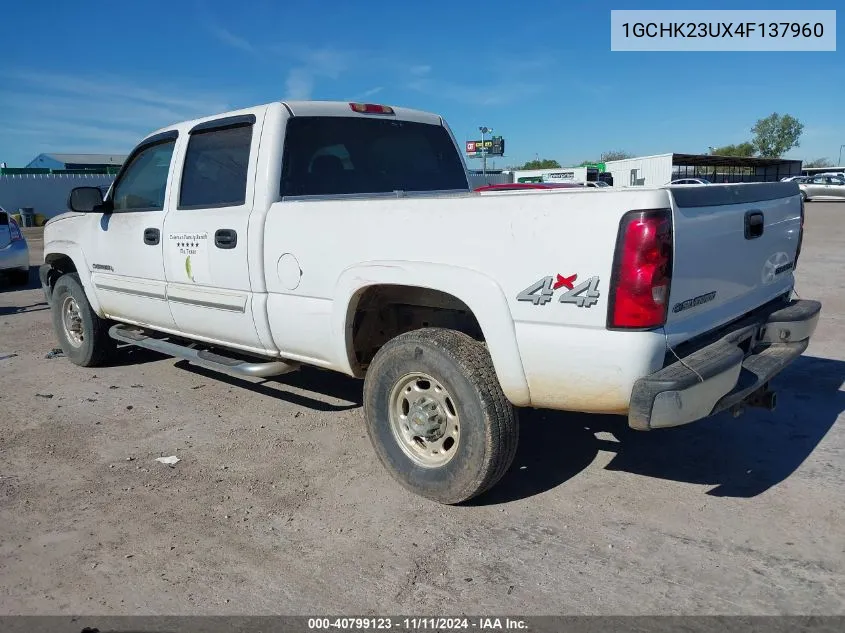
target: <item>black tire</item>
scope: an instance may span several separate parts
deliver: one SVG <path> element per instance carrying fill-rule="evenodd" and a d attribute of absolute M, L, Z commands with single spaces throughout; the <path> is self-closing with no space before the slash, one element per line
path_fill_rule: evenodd
<path fill-rule="evenodd" d="M 8 279 L 10 284 L 14 286 L 25 286 L 29 284 L 30 274 L 28 268 L 27 270 L 11 270 L 7 272 Z"/>
<path fill-rule="evenodd" d="M 800 195 L 801 195 L 801 197 L 804 202 L 808 202 L 809 200 L 805 192 L 802 191 Z"/>
<path fill-rule="evenodd" d="M 106 363 L 113 355 L 116 348 L 116 342 L 108 336 L 109 322 L 97 316 L 91 307 L 77 273 L 70 273 L 62 276 L 56 281 L 52 294 L 51 307 L 53 326 L 60 346 L 66 357 L 74 364 L 85 367 L 99 366 Z M 73 342 L 65 326 L 64 313 L 70 300 L 75 302 L 81 328 L 81 340 Z"/>
<path fill-rule="evenodd" d="M 519 431 L 517 412 L 502 392 L 486 347 L 467 335 L 453 330 L 434 328 L 427 328 L 406 333 L 392 339 L 378 351 L 367 371 L 364 386 L 364 410 L 368 434 L 379 458 L 390 474 L 404 487 L 414 493 L 443 504 L 456 504 L 470 499 L 486 491 L 498 482 L 511 465 L 516 452 Z M 441 385 L 454 402 L 452 408 L 460 422 L 460 436 L 454 447 L 455 452 L 446 464 L 435 466 L 420 465 L 406 453 L 393 429 L 389 412 L 391 396 L 395 387 L 413 373 L 427 374 Z"/>

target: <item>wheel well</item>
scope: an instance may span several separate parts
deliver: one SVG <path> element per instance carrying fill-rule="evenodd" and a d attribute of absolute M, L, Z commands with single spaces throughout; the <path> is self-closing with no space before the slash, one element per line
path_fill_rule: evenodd
<path fill-rule="evenodd" d="M 51 291 L 59 277 L 68 273 L 77 272 L 77 269 L 72 259 L 67 255 L 59 253 L 50 253 L 45 256 L 45 263 L 49 264 L 50 268 L 45 279 Z"/>
<path fill-rule="evenodd" d="M 410 286 L 394 285 L 380 285 L 369 287 L 362 291 L 350 307 L 348 324 L 351 328 L 351 337 L 349 347 L 350 359 L 353 369 L 358 373 L 364 371 L 378 350 L 388 341 L 402 333 L 426 327 L 443 327 L 463 332 L 480 341 L 484 340 L 483 334 L 475 315 L 465 303 L 453 295 L 437 290 Z"/>

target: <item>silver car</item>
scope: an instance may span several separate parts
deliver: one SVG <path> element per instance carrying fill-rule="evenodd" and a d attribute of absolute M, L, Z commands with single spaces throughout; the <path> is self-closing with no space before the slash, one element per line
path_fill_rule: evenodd
<path fill-rule="evenodd" d="M 814 176 L 803 182 L 799 182 L 799 187 L 803 200 L 807 201 L 815 199 L 845 199 L 845 179 L 839 177 L 827 176 Z"/>
<path fill-rule="evenodd" d="M 29 248 L 20 228 L 12 217 L 0 207 L 0 272 L 14 285 L 26 285 L 29 280 Z"/>

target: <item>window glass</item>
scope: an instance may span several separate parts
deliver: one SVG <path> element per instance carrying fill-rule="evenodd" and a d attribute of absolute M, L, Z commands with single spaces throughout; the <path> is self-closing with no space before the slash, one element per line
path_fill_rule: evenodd
<path fill-rule="evenodd" d="M 175 141 L 167 141 L 146 148 L 136 155 L 114 187 L 112 199 L 115 211 L 132 210 L 163 210 L 168 174 L 172 155 L 175 145 Z"/>
<path fill-rule="evenodd" d="M 444 126 L 380 118 L 346 117 L 302 117 L 290 118 L 286 128 L 281 183 L 281 196 L 383 193 L 395 191 L 428 191 L 468 189 L 466 174 L 458 152 Z"/>
<path fill-rule="evenodd" d="M 206 131 L 192 134 L 189 141 L 183 170 L 179 203 L 179 208 L 199 208 L 206 207 L 239 206 L 245 203 L 248 171 L 253 125 Z"/>

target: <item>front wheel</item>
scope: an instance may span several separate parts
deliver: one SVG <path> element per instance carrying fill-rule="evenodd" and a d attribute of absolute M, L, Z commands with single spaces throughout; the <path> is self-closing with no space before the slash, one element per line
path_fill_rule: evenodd
<path fill-rule="evenodd" d="M 91 307 L 77 274 L 71 273 L 62 276 L 56 281 L 52 295 L 51 306 L 53 325 L 62 351 L 74 364 L 87 367 L 101 365 L 109 359 L 116 349 L 116 342 L 108 336 L 108 322 L 98 316 Z"/>
<path fill-rule="evenodd" d="M 808 202 L 809 200 L 805 192 L 802 191 L 801 194 L 801 198 L 803 202 Z"/>
<path fill-rule="evenodd" d="M 364 388 L 364 408 L 368 433 L 379 459 L 391 475 L 408 490 L 444 504 L 456 504 L 481 494 L 500 480 L 513 461 L 518 441 L 518 416 L 502 391 L 486 346 L 462 333 L 448 329 L 426 328 L 397 336 L 382 347 L 375 356 L 366 374 Z"/>

